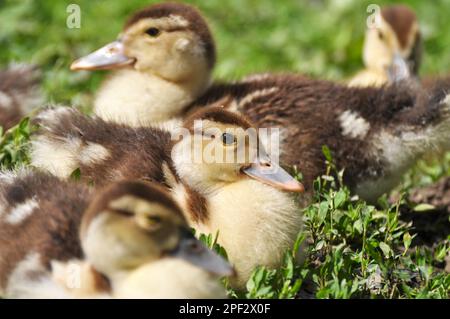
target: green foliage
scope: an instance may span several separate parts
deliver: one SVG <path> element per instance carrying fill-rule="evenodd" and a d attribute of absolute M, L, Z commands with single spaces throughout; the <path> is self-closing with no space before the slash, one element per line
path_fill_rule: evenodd
<path fill-rule="evenodd" d="M 32 128 L 29 122 L 29 118 L 23 118 L 21 122 L 3 134 L 1 127 L 0 128 L 0 133 L 1 137 L 0 144 L 0 162 L 3 169 L 13 169 L 19 166 L 29 163 L 28 149 L 30 136 Z"/>
<path fill-rule="evenodd" d="M 309 272 L 306 268 L 300 266 L 298 262 L 300 247 L 305 239 L 305 233 L 300 233 L 292 250 L 285 253 L 283 263 L 279 269 L 269 269 L 261 266 L 256 268 L 253 273 L 246 286 L 247 290 L 245 297 L 250 299 L 273 298 L 285 299 L 288 298 L 295 298 Z"/>
<path fill-rule="evenodd" d="M 199 240 L 203 242 L 206 246 L 213 250 L 218 254 L 226 259 L 228 259 L 228 257 L 226 252 L 224 248 L 217 242 L 219 234 L 219 232 L 217 232 L 214 238 L 212 234 L 205 235 L 207 234 L 200 234 L 199 236 Z"/>
<path fill-rule="evenodd" d="M 378 209 L 350 195 L 349 190 L 341 183 L 342 172 L 333 171 L 331 154 L 325 146 L 324 153 L 328 163 L 328 172 L 333 173 L 334 177 L 330 174 L 317 179 L 315 183 L 316 189 L 314 202 L 304 210 L 305 226 L 292 252 L 286 253 L 283 266 L 278 269 L 257 268 L 247 284 L 246 298 L 292 298 L 298 295 L 308 281 L 312 282 L 315 297 L 320 298 L 448 298 L 450 289 L 450 275 L 434 266 L 443 262 L 446 255 L 450 253 L 450 244 L 448 240 L 438 243 L 433 249 L 428 247 L 411 247 L 415 235 L 411 225 L 399 220 L 399 205 L 385 205 L 385 209 Z M 305 253 L 305 262 L 300 265 L 295 265 L 295 254 L 305 238 L 309 241 Z"/>
<path fill-rule="evenodd" d="M 70 177 L 69 177 L 71 180 L 78 181 L 81 179 L 81 172 L 80 168 L 76 168 L 70 175 Z"/>

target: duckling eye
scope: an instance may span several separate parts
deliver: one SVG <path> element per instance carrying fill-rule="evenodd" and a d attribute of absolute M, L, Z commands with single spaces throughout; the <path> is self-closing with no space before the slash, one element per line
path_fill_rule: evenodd
<path fill-rule="evenodd" d="M 152 37 L 156 37 L 160 34 L 160 30 L 158 28 L 152 27 L 148 29 L 147 29 L 145 33 Z"/>
<path fill-rule="evenodd" d="M 162 223 L 162 218 L 158 216 L 147 216 L 147 220 L 150 222 L 155 225 L 158 224 Z"/>
<path fill-rule="evenodd" d="M 223 133 L 222 136 L 222 143 L 225 145 L 231 145 L 235 143 L 236 143 L 236 138 L 233 134 L 227 133 Z"/>
<path fill-rule="evenodd" d="M 162 226 L 163 222 L 162 218 L 158 216 L 145 215 L 141 215 L 137 217 L 137 221 L 138 225 L 143 228 L 150 231 L 154 231 L 158 230 Z"/>
<path fill-rule="evenodd" d="M 380 31 L 378 31 L 378 38 L 381 40 L 385 39 L 384 38 L 384 36 L 382 32 Z"/>

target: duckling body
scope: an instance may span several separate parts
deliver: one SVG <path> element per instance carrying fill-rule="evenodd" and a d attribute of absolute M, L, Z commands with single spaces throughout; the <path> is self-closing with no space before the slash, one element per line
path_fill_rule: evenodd
<path fill-rule="evenodd" d="M 74 110 L 47 110 L 38 120 L 42 128 L 33 142 L 32 159 L 33 165 L 46 169 L 54 167 L 53 162 L 58 161 L 80 163 L 82 151 L 70 153 L 68 157 L 55 159 L 46 157 L 54 149 L 68 149 L 75 137 L 83 139 L 81 145 L 91 145 L 94 141 L 112 155 L 106 160 L 100 159 L 80 167 L 82 179 L 89 181 L 110 181 L 125 178 L 136 178 L 161 182 L 169 187 L 182 208 L 186 218 L 198 233 L 216 234 L 219 229 L 219 241 L 223 243 L 226 250 L 230 247 L 229 257 L 231 262 L 237 266 L 237 286 L 242 287 L 248 278 L 252 269 L 263 262 L 269 266 L 278 265 L 285 250 L 289 249 L 301 228 L 301 218 L 294 197 L 271 186 L 267 186 L 258 180 L 254 182 L 241 173 L 242 168 L 240 163 L 213 163 L 195 162 L 185 156 L 183 150 L 190 148 L 192 139 L 183 139 L 178 142 L 178 134 L 172 138 L 168 132 L 156 134 L 164 138 L 157 141 L 153 134 L 159 130 L 152 128 L 132 128 L 105 121 L 97 117 L 90 118 Z M 250 128 L 250 124 L 235 113 L 225 111 L 221 108 L 202 109 L 184 122 L 184 129 L 193 132 L 195 120 L 201 120 L 203 124 L 224 129 L 234 127 Z M 102 134 L 104 139 L 98 138 L 100 132 L 111 132 L 111 134 Z M 287 180 L 295 184 L 286 172 Z M 165 151 L 159 151 L 157 147 L 164 147 Z M 68 174 L 59 174 L 67 179 Z M 227 201 L 236 204 L 230 206 Z M 70 168 L 75 169 L 77 164 Z"/>
<path fill-rule="evenodd" d="M 256 265 L 264 265 L 273 269 L 280 267 L 285 252 L 293 247 L 296 238 L 302 226 L 302 216 L 297 204 L 289 193 L 280 191 L 254 180 L 243 180 L 226 186 L 209 198 L 209 208 L 210 214 L 207 233 L 219 234 L 218 241 L 226 250 L 238 271 L 238 276 L 235 280 L 235 284 L 240 287 L 245 285 Z M 249 247 L 244 249 L 243 244 Z"/>
<path fill-rule="evenodd" d="M 179 209 L 167 193 L 150 184 L 126 181 L 114 184 L 94 196 L 92 189 L 78 183 L 67 183 L 47 174 L 29 171 L 22 171 L 17 174 L 5 174 L 1 176 L 1 192 L 2 204 L 0 245 L 0 287 L 7 298 L 128 298 L 132 297 L 149 298 L 156 297 L 153 292 L 160 287 L 152 285 L 164 282 L 164 275 L 169 284 L 158 296 L 167 298 L 173 295 L 184 298 L 198 295 L 204 297 L 224 297 L 224 290 L 219 283 L 217 275 L 230 269 L 219 257 L 210 252 L 192 237 Z M 172 267 L 172 275 L 167 268 L 167 260 L 172 260 L 175 265 L 177 258 L 188 260 L 193 265 L 177 269 Z M 127 282 L 133 278 L 145 278 L 146 275 L 157 276 L 153 281 L 149 279 L 139 285 Z M 188 281 L 194 279 L 199 286 L 211 287 L 196 293 L 194 284 L 188 289 Z M 185 275 L 183 289 L 176 289 L 175 281 Z M 213 273 L 204 275 L 205 270 L 197 269 L 204 261 Z M 199 246 L 194 250 L 189 250 L 193 244 Z M 161 260 L 161 254 L 167 256 Z M 183 269 L 182 274 L 176 272 Z"/>
<path fill-rule="evenodd" d="M 41 102 L 41 98 L 38 88 L 38 83 L 39 73 L 36 68 L 37 67 L 26 65 L 16 65 L 4 70 L 0 70 L 0 126 L 2 126 L 4 131 L 10 128 L 19 122 L 21 118 L 35 107 Z"/>
<path fill-rule="evenodd" d="M 349 82 L 349 86 L 356 87 L 367 87 L 371 86 L 380 87 L 385 84 L 392 83 L 405 78 L 417 76 L 420 67 L 422 54 L 422 39 L 417 18 L 413 10 L 405 5 L 393 5 L 383 7 L 373 22 L 374 24 L 367 29 L 363 51 L 364 63 L 366 68 L 354 76 Z"/>
<path fill-rule="evenodd" d="M 56 260 L 64 262 L 73 259 L 81 259 L 83 255 L 78 238 L 79 227 L 84 210 L 87 206 L 91 194 L 85 186 L 62 183 L 56 178 L 48 174 L 37 174 L 23 170 L 16 174 L 10 173 L 3 173 L 0 177 L 0 198 L 1 202 L 0 225 L 0 284 L 0 289 L 5 296 L 12 298 L 44 298 L 52 296 L 62 298 L 69 297 L 65 290 L 52 283 L 50 271 L 52 261 Z"/>
<path fill-rule="evenodd" d="M 125 69 L 116 72 L 111 76 L 105 82 L 97 93 L 94 105 L 94 113 L 104 120 L 131 125 L 136 127 L 143 126 L 147 126 L 165 121 L 178 115 L 184 107 L 194 101 L 196 97 L 203 93 L 202 87 L 208 84 L 197 85 L 201 88 L 194 88 L 194 82 L 188 81 L 181 83 L 175 83 L 161 78 L 154 75 L 130 69 Z M 150 111 L 148 105 L 153 105 Z"/>
<path fill-rule="evenodd" d="M 179 259 L 171 258 L 163 258 L 163 259 L 143 266 L 133 272 L 118 284 L 115 290 L 114 297 L 122 299 L 135 299 L 146 298 L 159 299 L 163 298 L 178 299 L 209 299 L 211 298 L 222 299 L 226 298 L 226 294 L 222 285 L 210 274 L 189 263 Z"/>
<path fill-rule="evenodd" d="M 325 81 L 320 81 L 292 75 L 266 75 L 232 84 L 215 85 L 200 99 L 193 105 L 194 109 L 205 105 L 221 103 L 226 107 L 243 113 L 260 128 L 280 128 L 280 163 L 296 167 L 303 175 L 307 189 L 311 190 L 313 180 L 325 172 L 324 157 L 322 153 L 322 145 L 326 145 L 331 149 L 334 162 L 339 168 L 344 169 L 344 180 L 358 195 L 369 201 L 374 201 L 385 192 L 389 191 L 399 182 L 402 175 L 425 152 L 448 147 L 447 137 L 449 126 L 448 109 L 450 100 L 445 93 L 448 87 L 448 80 L 438 80 L 424 89 L 420 88 L 413 82 L 406 81 L 396 85 L 379 88 L 351 88 Z"/>

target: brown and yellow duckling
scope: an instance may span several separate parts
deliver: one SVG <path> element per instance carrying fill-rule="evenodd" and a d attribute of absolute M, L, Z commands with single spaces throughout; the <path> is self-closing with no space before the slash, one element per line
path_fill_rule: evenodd
<path fill-rule="evenodd" d="M 96 192 L 82 184 L 62 181 L 52 175 L 31 171 L 21 171 L 17 173 L 3 173 L 0 177 L 0 198 L 1 204 L 0 223 L 0 287 L 3 295 L 10 298 L 219 298 L 225 297 L 225 291 L 218 277 L 232 274 L 232 268 L 222 258 L 210 251 L 193 237 L 178 206 L 167 192 L 159 186 L 145 182 L 125 181 L 114 183 L 102 190 Z"/>
<path fill-rule="evenodd" d="M 408 81 L 381 88 L 351 88 L 325 81 L 313 80 L 290 75 L 271 76 L 260 79 L 213 86 L 204 97 L 198 100 L 194 108 L 201 108 L 205 105 L 221 102 L 226 108 L 239 111 L 244 114 L 259 127 L 280 128 L 280 163 L 295 166 L 303 175 L 307 190 L 311 190 L 313 180 L 325 172 L 324 156 L 322 152 L 322 146 L 327 145 L 332 153 L 333 160 L 337 167 L 344 169 L 344 182 L 358 195 L 367 201 L 374 202 L 384 193 L 388 192 L 399 183 L 403 175 L 423 155 L 450 147 L 448 137 L 450 126 L 449 108 L 450 104 L 450 95 L 445 94 L 450 87 L 449 79 L 438 79 L 427 85 L 427 89 L 418 88 L 416 84 Z"/>
<path fill-rule="evenodd" d="M 71 67 L 74 70 L 114 69 L 120 68 L 109 77 L 97 93 L 94 105 L 94 113 L 104 119 L 135 126 L 152 124 L 167 120 L 179 115 L 185 107 L 206 91 L 209 84 L 216 56 L 214 43 L 208 26 L 197 10 L 190 6 L 179 3 L 165 3 L 154 5 L 140 11 L 129 18 L 117 40 L 89 55 L 74 62 Z"/>
<path fill-rule="evenodd" d="M 349 85 L 356 87 L 381 86 L 387 83 L 392 83 L 410 77 L 417 77 L 421 62 L 422 54 L 422 39 L 418 21 L 415 12 L 409 7 L 405 5 L 393 5 L 383 7 L 374 19 L 374 25 L 368 27 L 365 38 L 363 54 L 364 62 L 366 69 L 360 72 L 350 80 Z"/>
<path fill-rule="evenodd" d="M 205 89 L 205 93 L 188 107 L 184 103 L 175 104 L 164 101 L 167 94 L 160 90 L 161 101 L 172 115 L 184 115 L 191 110 L 211 105 L 224 105 L 229 109 L 243 113 L 259 128 L 280 128 L 281 163 L 296 167 L 303 174 L 308 191 L 312 189 L 312 181 L 326 171 L 321 146 L 326 145 L 330 148 L 337 167 L 344 169 L 344 180 L 356 194 L 370 201 L 375 201 L 381 195 L 396 186 L 404 172 L 423 154 L 446 146 L 448 127 L 448 100 L 445 93 L 450 88 L 445 81 L 435 81 L 436 89 L 421 89 L 415 82 L 405 81 L 381 88 L 352 88 L 327 81 L 314 80 L 295 74 L 285 75 L 264 74 L 251 76 L 244 80 L 234 83 L 217 84 Z M 185 17 L 182 12 L 186 5 L 170 4 L 161 4 L 146 8 L 133 16 L 128 27 L 136 30 L 135 37 L 158 47 L 157 52 L 174 50 L 168 44 L 168 37 L 183 37 L 181 33 L 168 31 L 159 26 L 154 17 L 158 12 L 158 20 L 163 13 L 165 18 Z M 145 73 L 135 68 L 143 56 L 152 56 L 150 46 L 132 46 L 128 49 L 128 42 L 120 38 L 121 50 L 115 50 L 111 53 L 99 52 L 75 62 L 74 69 L 88 64 L 90 69 L 116 67 L 115 61 L 126 58 L 133 62 L 130 72 Z M 138 88 L 135 92 L 134 87 L 117 85 L 112 91 L 118 91 L 145 106 L 145 110 L 133 107 L 133 103 L 123 104 L 124 100 L 113 98 L 110 103 L 117 105 L 115 116 L 126 122 L 132 112 L 139 118 L 143 111 L 148 118 L 156 111 L 155 122 L 161 121 L 161 113 Z M 189 32 L 194 34 L 205 28 L 195 27 L 207 25 L 200 14 L 196 13 L 196 19 L 189 20 Z M 211 37 L 201 37 L 201 32 L 189 39 L 199 42 L 194 47 L 212 48 L 214 44 Z M 198 56 L 206 66 L 213 60 L 206 52 L 213 52 L 203 49 Z M 177 64 L 172 55 L 166 60 L 158 60 L 171 70 Z M 194 81 L 194 83 L 208 83 L 211 74 L 200 72 L 195 76 L 204 76 L 204 81 Z M 188 61 L 189 54 L 178 56 L 181 65 Z M 147 30 L 159 29 L 149 35 Z M 130 77 L 129 83 L 135 83 Z M 139 30 L 141 24 L 146 26 Z"/>
<path fill-rule="evenodd" d="M 38 86 L 39 80 L 39 71 L 35 66 L 19 64 L 0 71 L 0 125 L 4 131 L 19 123 L 19 121 L 42 101 Z"/>
<path fill-rule="evenodd" d="M 246 131 L 254 132 L 251 124 L 239 114 L 216 107 L 201 110 L 187 119 L 179 133 L 173 135 L 160 129 L 143 127 L 135 128 L 105 121 L 97 117 L 90 118 L 71 108 L 60 108 L 45 111 L 36 121 L 42 126 L 34 140 L 32 150 L 32 164 L 67 179 L 75 169 L 79 168 L 83 180 L 97 184 L 124 178 L 135 178 L 154 181 L 167 185 L 181 206 L 190 224 L 200 233 L 219 234 L 218 242 L 226 249 L 230 261 L 236 268 L 238 276 L 234 284 L 242 288 L 255 266 L 260 265 L 275 267 L 281 264 L 284 251 L 292 246 L 302 225 L 302 218 L 295 199 L 286 191 L 302 192 L 303 186 L 271 160 L 258 144 L 256 135 L 246 135 Z M 243 160 L 234 160 L 240 153 L 244 154 Z M 255 137 L 256 144 L 246 141 Z M 205 154 L 210 154 L 212 158 L 204 158 Z M 228 162 L 223 158 L 234 159 Z"/>

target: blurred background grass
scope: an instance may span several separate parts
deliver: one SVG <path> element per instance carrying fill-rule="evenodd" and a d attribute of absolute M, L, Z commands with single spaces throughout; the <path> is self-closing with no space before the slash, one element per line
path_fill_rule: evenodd
<path fill-rule="evenodd" d="M 210 23 L 218 46 L 218 63 L 215 73 L 217 78 L 234 79 L 253 72 L 284 70 L 296 71 L 318 77 L 338 80 L 346 78 L 362 66 L 361 52 L 367 16 L 366 7 L 375 1 L 346 0 L 186 0 L 198 7 L 205 15 Z M 127 16 L 135 10 L 158 1 L 138 0 L 117 1 L 95 0 L 35 0 L 0 0 L 0 67 L 14 62 L 31 62 L 42 66 L 44 71 L 44 91 L 49 101 L 87 107 L 90 103 L 90 98 L 106 72 L 70 72 L 68 68 L 71 61 L 114 39 L 120 31 Z M 450 1 L 446 0 L 423 1 L 411 0 L 402 2 L 414 8 L 419 17 L 425 40 L 425 58 L 421 74 L 438 74 L 450 71 L 450 25 L 448 21 Z M 81 29 L 66 28 L 67 7 L 71 2 L 81 6 Z M 395 1 L 376 1 L 380 6 Z"/>

